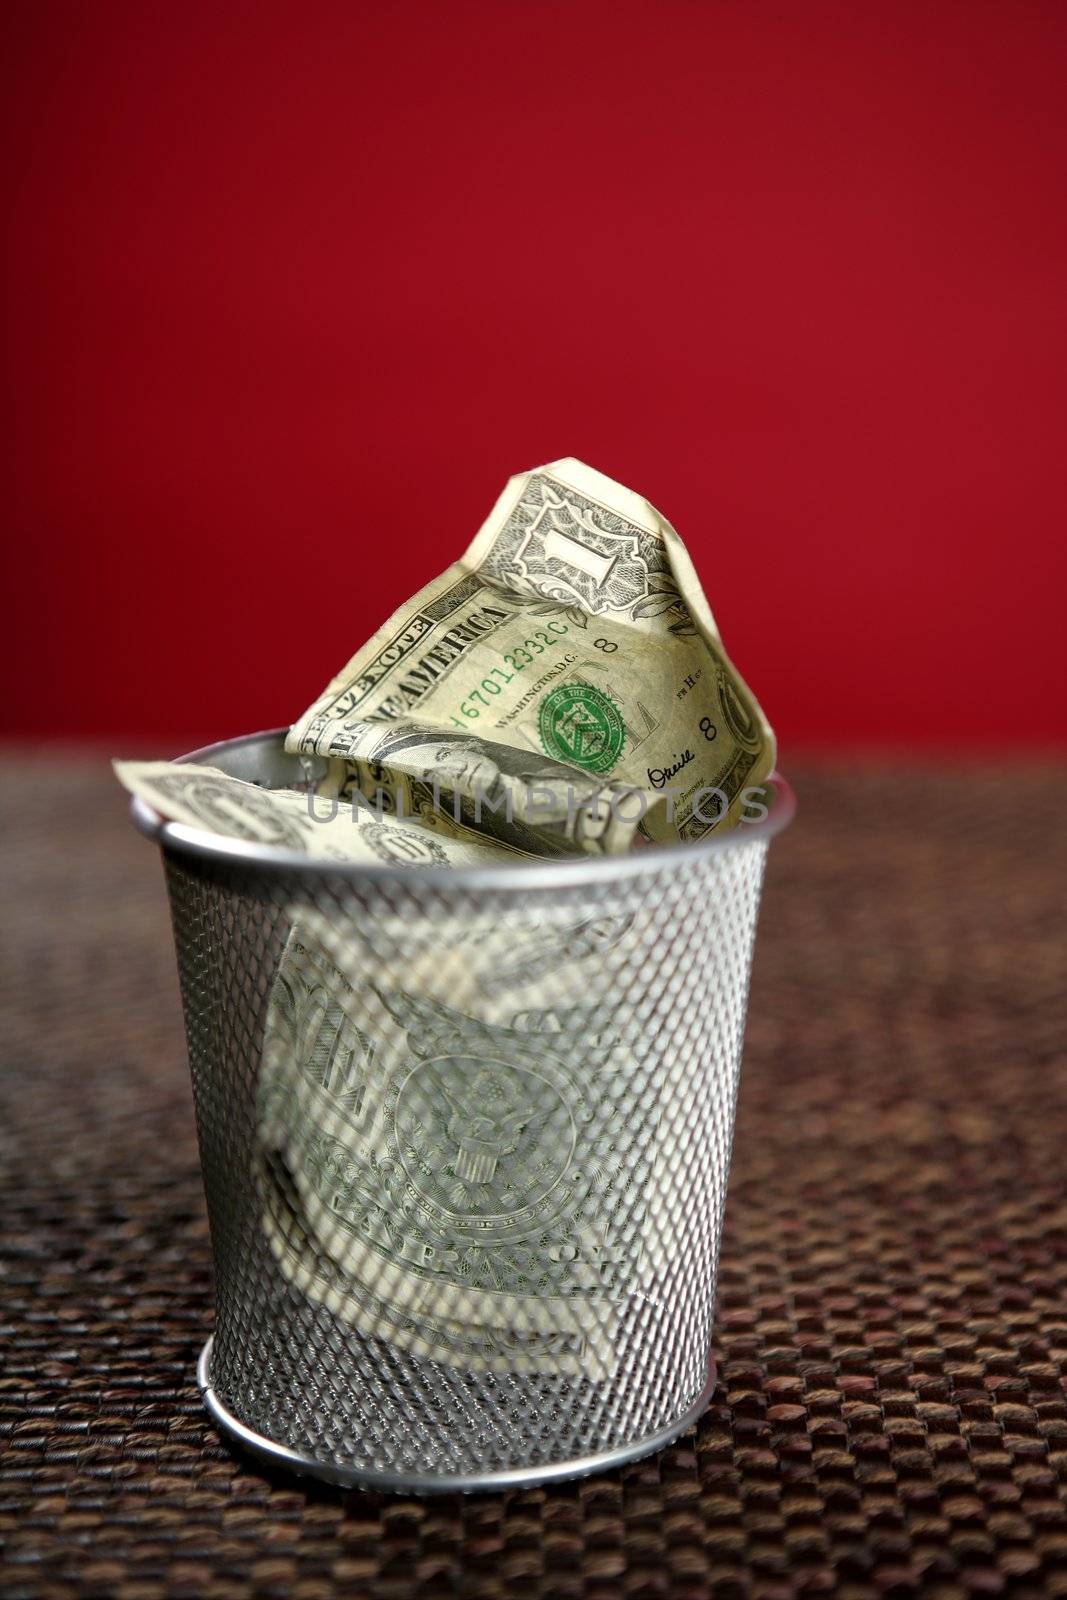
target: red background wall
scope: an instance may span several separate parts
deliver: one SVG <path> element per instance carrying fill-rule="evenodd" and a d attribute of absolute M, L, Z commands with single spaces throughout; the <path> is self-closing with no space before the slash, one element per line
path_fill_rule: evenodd
<path fill-rule="evenodd" d="M 1047 744 L 1067 737 L 1063 676 L 1067 10 L 1058 0 L 908 4 L 516 3 L 68 4 L 7 0 L 3 147 L 8 170 L 8 500 L 5 722 L 12 733 L 154 739 L 162 747 L 291 719 L 392 607 L 461 551 L 510 472 L 572 452 L 647 494 L 676 523 L 693 552 L 728 645 L 785 740 Z"/>

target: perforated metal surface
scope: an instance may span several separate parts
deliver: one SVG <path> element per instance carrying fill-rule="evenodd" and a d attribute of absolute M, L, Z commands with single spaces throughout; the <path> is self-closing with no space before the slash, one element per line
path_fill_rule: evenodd
<path fill-rule="evenodd" d="M 431 871 L 360 873 L 277 867 L 164 848 L 216 1268 L 217 1318 L 209 1375 L 216 1409 L 325 1476 L 426 1490 L 541 1478 L 652 1447 L 690 1419 L 707 1386 L 715 1279 L 765 836 L 741 828 L 727 848 L 668 852 L 626 872 L 546 873 L 544 887 Z"/>

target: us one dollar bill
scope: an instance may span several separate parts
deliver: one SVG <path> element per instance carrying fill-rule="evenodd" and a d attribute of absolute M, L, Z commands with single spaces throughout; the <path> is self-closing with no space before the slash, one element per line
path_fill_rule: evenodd
<path fill-rule="evenodd" d="M 451 797 L 455 829 L 486 829 L 486 805 L 475 822 L 472 799 L 488 786 L 495 798 L 488 829 L 499 842 L 533 854 L 581 850 L 609 853 L 629 848 L 638 834 L 659 841 L 690 841 L 739 821 L 747 792 L 755 790 L 774 765 L 775 741 L 761 710 L 729 661 L 691 561 L 674 529 L 647 501 L 580 462 L 568 458 L 512 478 L 465 555 L 405 604 L 353 657 L 291 730 L 288 749 L 331 758 L 330 782 L 337 795 L 385 790 L 418 811 L 434 773 Z M 537 797 L 549 808 L 554 793 L 557 813 L 542 819 Z"/>
<path fill-rule="evenodd" d="M 259 1088 L 260 1172 L 264 1229 L 283 1274 L 294 1286 L 361 1331 L 421 1356 L 472 1371 L 558 1372 L 604 1379 L 619 1364 L 635 1302 L 658 1299 L 669 1254 L 692 1261 L 685 1229 L 687 1175 L 672 1146 L 700 1103 L 702 1081 L 682 1052 L 665 1053 L 620 1000 L 641 945 L 640 916 L 575 918 L 574 912 L 543 916 L 505 972 L 500 971 L 487 918 L 450 918 L 414 948 L 404 917 L 377 919 L 372 930 L 303 911 L 291 933 L 271 996 Z"/>
<path fill-rule="evenodd" d="M 512 913 L 504 941 L 496 918 L 457 909 L 401 913 L 401 897 L 385 897 L 377 914 L 290 910 L 289 933 L 269 998 L 259 1083 L 257 1176 L 264 1232 L 285 1279 L 365 1335 L 466 1371 L 561 1373 L 604 1379 L 620 1368 L 634 1316 L 668 1295 L 673 1261 L 697 1271 L 709 1237 L 708 1208 L 679 1152 L 710 1147 L 723 1133 L 709 1122 L 708 1081 L 733 1067 L 701 1058 L 698 1027 L 673 1038 L 635 1005 L 652 940 L 640 913 L 616 918 L 544 905 Z M 408 602 L 363 646 L 289 732 L 288 750 L 326 761 L 317 796 L 259 788 L 210 768 L 166 763 L 116 763 L 120 781 L 166 816 L 194 827 L 337 861 L 455 868 L 530 857 L 620 853 L 642 842 L 688 842 L 745 819 L 776 759 L 773 733 L 727 656 L 691 562 L 673 528 L 643 499 L 579 462 L 565 459 L 512 479 L 465 555 Z"/>
<path fill-rule="evenodd" d="M 293 790 L 267 789 L 196 763 L 117 761 L 112 765 L 122 785 L 168 819 L 211 833 L 268 845 L 273 848 L 340 861 L 380 865 L 455 867 L 479 866 L 515 856 L 489 839 L 447 837 L 423 827 L 418 822 L 377 815 L 368 805 L 333 802 L 324 810 L 315 797 Z"/>

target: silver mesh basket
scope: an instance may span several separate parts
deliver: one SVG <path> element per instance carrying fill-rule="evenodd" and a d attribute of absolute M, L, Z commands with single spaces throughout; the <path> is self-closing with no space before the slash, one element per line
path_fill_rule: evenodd
<path fill-rule="evenodd" d="M 172 913 L 216 1274 L 217 1326 L 200 1359 L 199 1380 L 207 1406 L 226 1435 L 274 1462 L 335 1482 L 411 1492 L 488 1489 L 583 1475 L 656 1450 L 692 1423 L 711 1397 L 714 1290 L 758 902 L 768 840 L 792 815 L 789 788 L 777 778 L 769 816 L 701 845 L 597 859 L 449 871 L 430 867 L 337 865 L 168 823 L 134 800 L 135 822 L 161 844 Z M 271 788 L 298 787 L 309 775 L 276 732 L 230 741 L 190 756 Z"/>

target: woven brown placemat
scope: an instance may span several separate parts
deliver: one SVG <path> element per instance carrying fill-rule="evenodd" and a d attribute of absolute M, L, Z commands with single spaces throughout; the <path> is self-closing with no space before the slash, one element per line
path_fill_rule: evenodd
<path fill-rule="evenodd" d="M 1005 772 L 815 769 L 798 775 L 801 818 L 773 847 L 759 943 L 719 1292 L 720 1387 L 700 1428 L 659 1456 L 614 1473 L 550 1489 L 427 1501 L 332 1491 L 266 1475 L 222 1446 L 198 1401 L 193 1364 L 211 1324 L 210 1258 L 161 873 L 102 764 L 31 757 L 0 766 L 2 844 L 3 1236 L 0 1502 L 5 1600 L 97 1595 L 127 1600 L 448 1596 L 744 1596 L 1067 1595 L 1067 1317 L 1064 882 L 1067 848 L 1066 767 Z"/>

